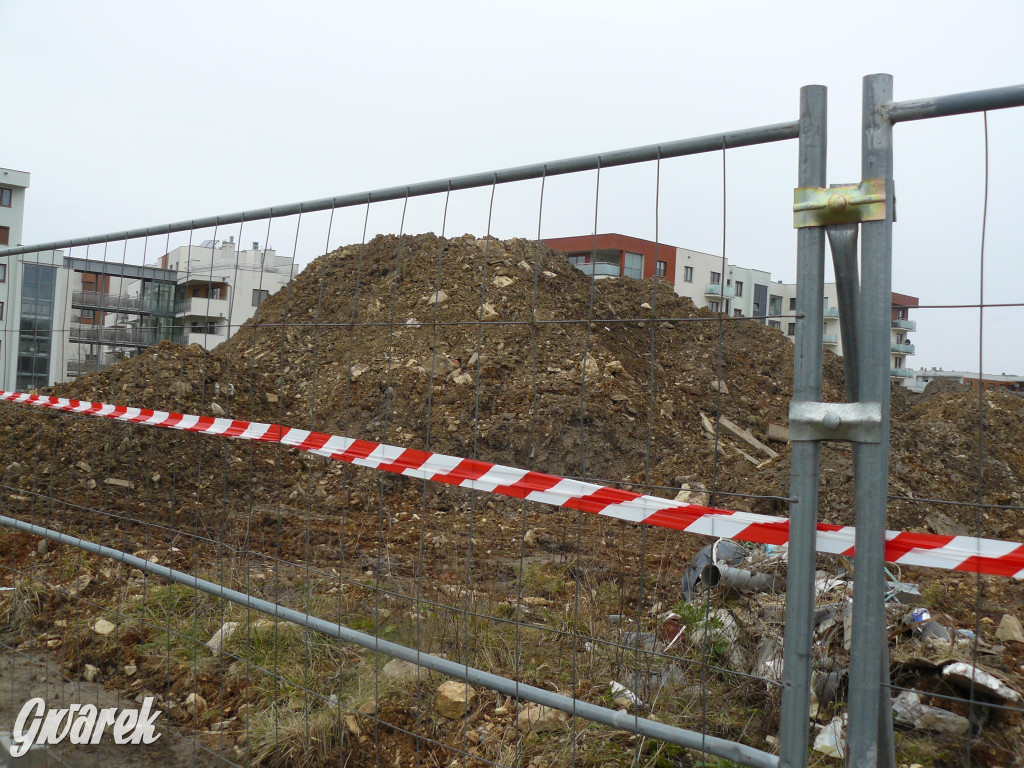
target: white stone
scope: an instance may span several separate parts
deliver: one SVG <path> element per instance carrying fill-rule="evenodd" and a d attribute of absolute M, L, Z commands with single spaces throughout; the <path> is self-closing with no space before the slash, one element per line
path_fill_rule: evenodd
<path fill-rule="evenodd" d="M 239 622 L 225 622 L 211 637 L 205 644 L 215 655 L 221 653 L 224 644 L 239 627 Z"/>
<path fill-rule="evenodd" d="M 93 626 L 93 630 L 98 634 L 103 636 L 107 636 L 114 632 L 116 628 L 116 625 L 109 621 L 101 618 L 97 620 Z"/>

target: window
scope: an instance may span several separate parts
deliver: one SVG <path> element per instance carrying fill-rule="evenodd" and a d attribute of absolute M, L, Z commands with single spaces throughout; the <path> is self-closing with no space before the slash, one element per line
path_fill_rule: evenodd
<path fill-rule="evenodd" d="M 712 271 L 710 274 L 710 283 L 714 285 L 721 285 L 721 273 Z"/>
<path fill-rule="evenodd" d="M 10 228 L 5 226 L 0 226 L 0 245 L 9 245 L 9 238 Z"/>
<path fill-rule="evenodd" d="M 791 311 L 795 311 L 796 309 L 796 298 L 795 297 L 789 299 L 789 310 Z"/>
<path fill-rule="evenodd" d="M 717 313 L 720 309 L 720 303 L 717 301 L 709 301 L 708 306 L 710 310 Z"/>
<path fill-rule="evenodd" d="M 781 330 L 781 322 L 774 320 L 768 320 L 768 326 L 775 329 Z"/>
<path fill-rule="evenodd" d="M 684 269 L 684 281 L 691 283 L 693 282 L 693 268 L 690 266 L 686 266 Z"/>
<path fill-rule="evenodd" d="M 743 281 L 735 281 L 735 297 L 743 297 Z"/>
<path fill-rule="evenodd" d="M 623 274 L 627 277 L 635 279 L 643 279 L 643 274 L 644 258 L 642 254 L 625 252 L 624 269 Z"/>
<path fill-rule="evenodd" d="M 6 278 L 7 266 L 6 264 L 0 264 L 0 283 L 6 282 Z"/>
<path fill-rule="evenodd" d="M 269 295 L 269 291 L 267 290 L 253 289 L 252 294 L 252 306 L 258 307 L 266 300 Z"/>
<path fill-rule="evenodd" d="M 667 263 L 664 261 L 656 261 L 656 267 L 655 274 L 659 277 L 665 277 L 667 273 Z"/>
<path fill-rule="evenodd" d="M 568 256 L 569 263 L 575 266 L 585 264 L 589 262 L 589 254 L 573 254 Z"/>
<path fill-rule="evenodd" d="M 790 337 L 795 335 L 795 323 L 788 323 L 787 333 Z"/>
<path fill-rule="evenodd" d="M 11 207 L 12 203 L 12 196 L 13 190 L 5 187 L 0 187 L 0 206 L 7 207 Z"/>
<path fill-rule="evenodd" d="M 897 318 L 903 320 L 901 319 L 906 319 L 906 310 L 904 309 L 898 309 L 897 312 Z"/>
<path fill-rule="evenodd" d="M 0 320 L 3 320 L 4 310 L 4 302 L 0 302 Z"/>
<path fill-rule="evenodd" d="M 782 296 L 770 295 L 769 299 L 768 310 L 768 315 L 780 315 L 782 312 Z"/>
<path fill-rule="evenodd" d="M 733 315 L 734 313 L 734 317 L 743 317 L 743 314 L 741 309 L 735 309 Z"/>

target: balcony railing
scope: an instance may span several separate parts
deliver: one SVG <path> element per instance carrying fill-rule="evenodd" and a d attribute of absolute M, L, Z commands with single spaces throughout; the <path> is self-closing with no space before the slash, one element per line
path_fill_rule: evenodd
<path fill-rule="evenodd" d="M 916 331 L 916 321 L 905 319 L 893 319 L 891 322 L 891 328 L 898 329 L 909 331 Z"/>
<path fill-rule="evenodd" d="M 620 267 L 618 263 L 602 262 L 594 262 L 587 264 L 574 264 L 575 268 L 587 275 L 614 277 L 620 276 Z"/>
<path fill-rule="evenodd" d="M 72 291 L 72 307 L 113 312 L 120 312 L 134 314 L 151 314 L 155 309 L 159 310 L 158 304 L 150 297 L 144 297 L 120 294 L 114 294 L 98 291 L 84 291 Z"/>
<path fill-rule="evenodd" d="M 105 356 L 99 359 L 87 360 L 67 360 L 67 376 L 77 376 L 85 373 L 103 370 L 117 362 L 122 358 Z"/>
<path fill-rule="evenodd" d="M 915 354 L 915 345 L 908 343 L 891 343 L 891 351 L 894 353 L 906 354 L 911 355 Z"/>
<path fill-rule="evenodd" d="M 914 378 L 914 372 L 912 369 L 904 368 L 890 367 L 890 376 L 893 378 Z"/>
<path fill-rule="evenodd" d="M 838 319 L 839 315 L 839 311 L 837 307 L 825 306 L 823 309 L 823 316 L 825 320 L 834 319 Z"/>
<path fill-rule="evenodd" d="M 838 344 L 838 338 L 837 334 L 833 333 L 823 333 L 823 344 L 829 346 L 834 346 Z"/>
<path fill-rule="evenodd" d="M 71 324 L 69 331 L 69 341 L 73 343 L 89 343 L 113 346 L 149 347 L 159 340 L 156 330 L 147 328 L 142 329 L 130 328 L 108 327 L 75 324 Z"/>
<path fill-rule="evenodd" d="M 735 288 L 732 286 L 725 285 L 718 283 L 708 283 L 705 288 L 705 297 L 723 297 L 726 299 L 730 299 L 735 298 Z"/>

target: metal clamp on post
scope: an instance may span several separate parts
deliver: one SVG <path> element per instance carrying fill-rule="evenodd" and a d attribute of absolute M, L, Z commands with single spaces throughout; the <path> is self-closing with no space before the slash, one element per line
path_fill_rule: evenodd
<path fill-rule="evenodd" d="M 789 419 L 789 436 L 792 441 L 843 441 L 863 443 L 881 443 L 881 404 L 876 402 L 851 403 L 792 402 L 790 406 Z"/>
<path fill-rule="evenodd" d="M 826 188 L 814 187 L 799 187 L 794 190 L 794 228 L 801 228 L 884 220 L 886 216 L 886 187 L 884 178 L 873 178 L 862 181 L 859 185 L 839 186 Z"/>

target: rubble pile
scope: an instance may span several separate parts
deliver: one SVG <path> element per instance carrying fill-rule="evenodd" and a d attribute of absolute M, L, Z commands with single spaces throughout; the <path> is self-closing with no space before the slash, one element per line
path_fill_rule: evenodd
<path fill-rule="evenodd" d="M 273 297 L 230 339 L 210 352 L 164 342 L 108 369 L 50 389 L 57 396 L 281 424 L 595 480 L 702 504 L 786 516 L 790 461 L 785 425 L 791 396 L 792 346 L 781 333 L 755 322 L 725 322 L 674 293 L 664 281 L 592 280 L 534 241 L 425 235 L 380 237 L 321 256 Z M 488 596 L 485 612 L 501 610 L 534 622 L 565 620 L 575 588 L 585 585 L 595 606 L 602 589 L 613 588 L 622 610 L 599 619 L 604 631 L 626 647 L 682 655 L 697 647 L 720 668 L 779 682 L 785 605 L 785 551 L 703 539 L 617 522 L 330 462 L 285 448 L 3 405 L 0 413 L 5 512 L 131 551 L 152 551 L 188 570 L 245 568 L 237 583 L 255 592 L 277 579 L 269 597 L 295 602 L 310 588 L 301 568 L 272 572 L 256 554 L 408 593 L 415 578 L 438 604 L 461 607 L 475 589 Z M 901 727 L 953 738 L 964 734 L 967 711 L 940 698 L 962 692 L 964 679 L 995 703 L 1024 690 L 1021 589 L 1009 580 L 985 578 L 979 637 L 975 637 L 975 581 L 959 575 L 908 569 L 891 573 L 888 603 L 896 710 Z M 890 493 L 890 528 L 1024 540 L 1024 517 L 1014 510 L 984 509 L 978 522 L 975 508 L 907 499 L 978 500 L 978 394 L 949 386 L 917 397 L 893 390 Z M 815 717 L 826 749 L 842 751 L 853 562 L 820 557 L 815 656 Z M 987 505 L 1021 506 L 1024 454 L 1019 443 L 1024 397 L 985 392 L 985 469 L 980 496 Z M 662 661 L 660 669 L 593 682 L 593 689 L 627 710 L 657 707 L 664 689 L 692 690 L 693 671 Z M 821 520 L 853 524 L 853 462 L 848 444 L 822 445 Z M 430 692 L 445 723 L 486 713 L 460 685 L 442 694 L 435 681 Z M 27 535 L 0 534 L 0 559 L 51 558 Z M 562 729 L 558 715 L 511 707 L 502 715 L 535 731 Z M 215 656 L 247 634 L 234 621 L 218 623 L 202 641 Z M 825 353 L 824 400 L 842 400 L 842 363 Z M 1017 739 L 1004 725 L 1013 718 L 983 707 L 987 720 L 966 724 Z M 775 738 L 766 719 L 745 737 Z M 552 561 L 566 565 L 556 574 L 534 571 Z M 778 688 L 756 684 L 758 702 Z M 200 710 L 198 694 L 177 711 Z M 640 569 L 658 579 L 645 588 Z M 221 695 L 211 681 L 205 699 Z"/>

